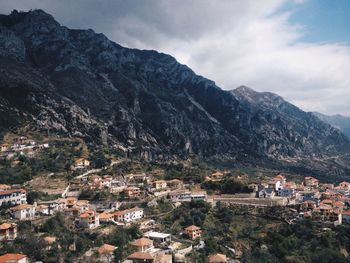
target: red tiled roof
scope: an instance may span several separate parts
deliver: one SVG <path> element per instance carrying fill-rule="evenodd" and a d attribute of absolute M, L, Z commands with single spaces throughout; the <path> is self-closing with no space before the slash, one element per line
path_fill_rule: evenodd
<path fill-rule="evenodd" d="M 200 227 L 194 226 L 196 225 L 192 225 L 190 226 L 185 228 L 185 230 L 189 231 L 193 231 L 200 230 Z"/>
<path fill-rule="evenodd" d="M 23 204 L 10 208 L 10 210 L 15 211 L 21 210 L 25 209 L 32 208 L 35 206 L 33 205 L 26 204 Z"/>
<path fill-rule="evenodd" d="M 14 223 L 4 223 L 0 225 L 0 230 L 5 230 L 10 228 L 18 226 Z"/>
<path fill-rule="evenodd" d="M 105 244 L 100 247 L 98 249 L 99 254 L 107 254 L 112 253 L 115 249 L 116 251 L 117 247 L 112 245 L 106 244 Z"/>
<path fill-rule="evenodd" d="M 25 193 L 27 192 L 23 189 L 12 189 L 8 190 L 0 191 L 0 196 L 7 195 L 14 193 L 19 193 L 17 192 Z"/>
<path fill-rule="evenodd" d="M 131 243 L 132 246 L 141 247 L 151 245 L 153 244 L 153 241 L 147 238 L 142 238 L 135 240 L 132 242 Z"/>
<path fill-rule="evenodd" d="M 0 257 L 0 263 L 7 263 L 15 260 L 19 261 L 18 260 L 28 257 L 26 255 L 17 253 L 7 253 L 9 254 L 5 254 L 1 256 Z"/>

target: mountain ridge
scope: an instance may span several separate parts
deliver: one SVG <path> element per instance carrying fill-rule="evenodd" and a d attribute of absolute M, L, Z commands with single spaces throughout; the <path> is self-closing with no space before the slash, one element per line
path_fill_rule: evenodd
<path fill-rule="evenodd" d="M 328 115 L 316 112 L 312 112 L 312 114 L 313 114 L 320 119 L 325 122 L 336 128 L 346 135 L 349 139 L 350 137 L 350 117 L 344 116 L 340 114 L 330 115 Z"/>
<path fill-rule="evenodd" d="M 219 88 L 214 82 L 196 74 L 188 67 L 179 63 L 169 55 L 152 51 L 125 48 L 109 40 L 102 34 L 97 34 L 92 30 L 69 29 L 61 25 L 50 15 L 41 10 L 21 13 L 14 10 L 10 15 L 0 15 L 0 53 L 1 58 L 0 95 L 0 107 L 5 113 L 5 117 L 0 118 L 0 132 L 3 134 L 21 124 L 18 119 L 29 122 L 33 121 L 32 128 L 42 132 L 47 130 L 72 136 L 80 136 L 90 143 L 98 145 L 106 144 L 127 149 L 127 153 L 146 159 L 170 159 L 174 157 L 185 158 L 196 156 L 203 158 L 220 158 L 236 160 L 248 157 L 256 159 L 313 156 L 349 152 L 350 142 L 341 132 L 308 113 L 302 111 L 275 94 L 250 91 L 256 98 L 250 101 L 239 89 L 235 91 L 226 91 Z"/>

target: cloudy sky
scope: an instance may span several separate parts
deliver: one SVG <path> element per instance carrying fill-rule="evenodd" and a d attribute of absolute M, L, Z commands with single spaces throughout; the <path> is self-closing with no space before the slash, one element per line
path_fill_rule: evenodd
<path fill-rule="evenodd" d="M 73 28 L 92 28 L 97 32 L 101 32 L 114 41 L 125 46 L 146 49 L 154 49 L 173 55 L 182 63 L 187 64 L 197 73 L 213 80 L 223 89 L 233 89 L 238 86 L 245 85 L 257 90 L 274 92 L 307 111 L 317 111 L 329 114 L 339 113 L 350 116 L 350 0 L 342 0 L 189 0 L 56 0 L 0 0 L 0 12 L 7 14 L 13 9 L 25 10 L 40 8 L 50 13 L 63 25 Z"/>

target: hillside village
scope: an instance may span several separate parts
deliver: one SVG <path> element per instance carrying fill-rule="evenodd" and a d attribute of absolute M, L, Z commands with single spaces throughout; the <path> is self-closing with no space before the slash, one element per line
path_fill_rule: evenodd
<path fill-rule="evenodd" d="M 48 251 L 62 248 L 58 238 L 42 228 L 60 220 L 69 230 L 99 237 L 98 247 L 93 241 L 87 249 L 73 260 L 77 262 L 120 262 L 129 263 L 152 262 L 156 263 L 191 262 L 191 256 L 208 245 L 202 237 L 207 235 L 205 225 L 187 224 L 180 228 L 170 229 L 163 224 L 167 217 L 188 206 L 196 208 L 234 207 L 256 212 L 256 209 L 275 209 L 274 219 L 293 224 L 308 220 L 318 223 L 321 228 L 333 228 L 343 224 L 350 224 L 350 182 L 341 182 L 337 184 L 324 183 L 315 178 L 307 176 L 300 182 L 289 180 L 282 173 L 271 177 L 257 178 L 246 175 L 232 175 L 224 170 L 213 170 L 203 178 L 202 182 L 196 183 L 178 178 L 166 179 L 160 170 L 148 172 L 113 174 L 111 167 L 116 166 L 121 162 L 115 161 L 100 169 L 92 168 L 88 158 L 75 157 L 70 168 L 74 176 L 60 194 L 51 195 L 50 198 L 33 198 L 33 191 L 27 183 L 21 185 L 0 184 L 0 247 L 11 247 L 11 244 L 22 238 L 24 224 L 36 230 L 35 234 L 42 240 L 40 244 Z M 31 159 L 40 151 L 51 147 L 49 143 L 41 144 L 21 136 L 13 145 L 3 144 L 1 150 L 3 158 L 11 159 L 17 152 Z M 214 263 L 225 262 L 241 262 L 242 253 L 237 247 L 227 248 L 228 254 L 213 250 L 206 258 L 206 262 Z M 138 237 L 124 242 L 124 248 L 103 241 L 114 231 L 130 231 L 135 228 L 137 233 L 130 236 Z M 36 258 L 30 257 L 21 251 L 0 255 L 0 262 L 35 262 Z M 74 239 L 66 247 L 72 252 L 79 250 Z M 229 190 L 236 189 L 233 194 L 216 187 L 230 183 Z M 63 258 L 56 261 L 63 262 Z"/>

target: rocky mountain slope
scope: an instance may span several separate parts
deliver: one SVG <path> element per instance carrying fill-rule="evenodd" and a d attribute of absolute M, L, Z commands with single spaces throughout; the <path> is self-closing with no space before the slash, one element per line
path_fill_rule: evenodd
<path fill-rule="evenodd" d="M 313 112 L 313 114 L 323 121 L 338 129 L 349 138 L 350 138 L 350 117 L 343 116 L 338 114 L 336 115 L 327 115 L 315 112 Z"/>
<path fill-rule="evenodd" d="M 228 159 L 302 157 L 313 155 L 332 155 L 350 151 L 350 142 L 340 131 L 321 121 L 313 115 L 302 111 L 276 95 L 269 93 L 259 93 L 245 87 L 241 87 L 233 91 L 225 91 L 216 86 L 214 82 L 197 75 L 186 66 L 179 63 L 171 56 L 153 51 L 131 49 L 123 47 L 109 40 L 102 34 L 98 34 L 91 30 L 72 30 L 60 25 L 52 16 L 41 10 L 27 12 L 13 12 L 9 15 L 0 15 L 0 133 L 25 125 L 43 132 L 47 131 L 64 134 L 68 136 L 80 136 L 90 143 L 117 145 L 134 155 L 150 159 L 186 158 L 190 156 L 223 158 Z"/>

